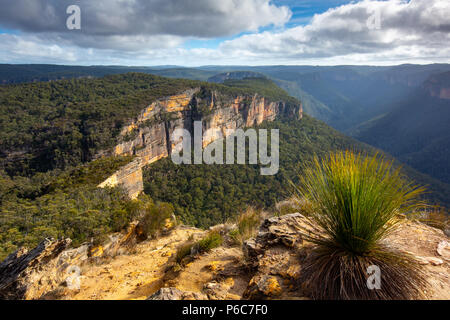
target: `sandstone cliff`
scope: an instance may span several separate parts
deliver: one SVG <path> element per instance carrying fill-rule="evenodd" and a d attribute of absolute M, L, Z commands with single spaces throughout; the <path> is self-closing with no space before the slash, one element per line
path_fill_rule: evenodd
<path fill-rule="evenodd" d="M 122 183 L 131 198 L 136 198 L 143 189 L 142 174 L 142 167 L 169 156 L 172 152 L 176 141 L 171 141 L 172 133 L 177 129 L 185 129 L 192 133 L 194 121 L 202 121 L 203 133 L 210 129 L 219 129 L 225 138 L 227 129 L 235 130 L 260 124 L 264 121 L 272 121 L 279 115 L 302 118 L 303 110 L 301 105 L 291 106 L 281 101 L 273 102 L 257 94 L 250 96 L 231 96 L 201 88 L 196 88 L 184 92 L 178 95 L 168 97 L 154 102 L 143 110 L 139 116 L 123 129 L 120 136 L 121 142 L 110 151 L 104 153 L 111 155 L 128 155 L 137 156 L 134 161 L 121 169 L 102 183 L 98 187 L 115 186 Z M 203 148 L 217 139 L 217 135 L 210 135 L 203 138 Z"/>

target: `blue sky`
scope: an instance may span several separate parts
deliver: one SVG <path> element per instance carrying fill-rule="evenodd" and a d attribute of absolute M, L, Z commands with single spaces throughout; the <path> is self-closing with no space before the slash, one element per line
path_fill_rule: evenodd
<path fill-rule="evenodd" d="M 389 65 L 405 63 L 419 63 L 450 62 L 450 18 L 450 0 L 297 0 L 95 0 L 0 0 L 0 63 L 45 63 L 86 65 L 97 64 L 120 65 L 183 65 L 190 66 L 239 64 L 243 65 L 296 64 L 333 65 L 342 64 Z M 75 3 L 81 8 L 81 30 L 69 30 L 66 23 L 69 16 L 66 12 L 67 7 Z"/>
<path fill-rule="evenodd" d="M 298 25 L 304 25 L 308 23 L 314 14 L 319 14 L 324 12 L 331 8 L 334 8 L 339 6 L 345 4 L 352 2 L 347 0 L 309 0 L 305 1 L 283 0 L 272 1 L 276 4 L 289 6 L 293 14 L 291 19 L 287 25 L 290 27 Z M 358 2 L 355 0 L 353 0 L 353 2 Z"/>

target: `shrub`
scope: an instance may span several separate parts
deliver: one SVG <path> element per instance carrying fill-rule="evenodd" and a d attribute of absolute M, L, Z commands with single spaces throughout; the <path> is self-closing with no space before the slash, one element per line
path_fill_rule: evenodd
<path fill-rule="evenodd" d="M 255 236 L 257 232 L 260 225 L 260 213 L 253 208 L 249 208 L 237 217 L 236 225 L 237 223 L 237 228 L 229 232 L 230 237 L 237 243 L 242 244 L 246 240 Z"/>
<path fill-rule="evenodd" d="M 200 240 L 196 243 L 196 247 L 198 251 L 198 253 L 203 253 L 208 252 L 214 248 L 218 247 L 222 244 L 223 240 L 223 239 L 219 232 L 215 231 L 210 231 L 206 236 L 206 237 Z"/>
<path fill-rule="evenodd" d="M 175 262 L 178 267 L 183 266 L 186 261 L 186 258 L 190 257 L 193 259 L 191 255 L 195 253 L 203 253 L 208 252 L 214 248 L 218 247 L 223 243 L 223 239 L 219 232 L 215 231 L 210 231 L 205 237 L 200 240 L 196 242 L 191 242 L 192 238 L 189 239 L 188 242 L 179 246 L 175 255 Z"/>
<path fill-rule="evenodd" d="M 366 156 L 346 151 L 333 154 L 321 161 L 316 157 L 313 166 L 305 170 L 304 175 L 300 177 L 301 184 L 297 189 L 300 196 L 308 200 L 313 208 L 308 218 L 320 231 L 314 235 L 305 233 L 304 237 L 316 245 L 314 252 L 307 260 L 302 272 L 302 280 L 309 284 L 312 297 L 318 299 L 408 299 L 421 297 L 426 283 L 420 268 L 414 258 L 406 254 L 395 251 L 384 246 L 381 241 L 399 222 L 398 216 L 426 206 L 419 198 L 425 190 L 405 181 L 402 176 L 399 168 L 393 168 L 393 163 L 378 156 Z M 369 290 L 367 286 L 367 266 L 376 265 L 381 269 L 382 286 L 380 290 Z"/>
<path fill-rule="evenodd" d="M 275 213 L 273 213 L 277 216 L 282 216 L 288 214 L 297 213 L 301 213 L 304 215 L 309 215 L 312 209 L 311 204 L 308 200 L 304 198 L 300 199 L 295 196 L 293 196 L 283 201 L 279 202 L 275 205 Z"/>
<path fill-rule="evenodd" d="M 183 259 L 190 255 L 192 251 L 192 248 L 194 244 L 190 242 L 187 243 L 182 245 L 177 248 L 177 251 L 175 257 L 176 263 L 179 265 L 181 265 L 183 261 Z"/>
<path fill-rule="evenodd" d="M 150 202 L 145 208 L 145 212 L 143 216 L 140 221 L 140 225 L 141 225 L 144 232 L 147 236 L 153 238 L 158 236 L 159 234 L 165 227 L 168 219 L 171 219 L 174 209 L 172 205 L 167 203 L 160 203 L 154 204 Z"/>

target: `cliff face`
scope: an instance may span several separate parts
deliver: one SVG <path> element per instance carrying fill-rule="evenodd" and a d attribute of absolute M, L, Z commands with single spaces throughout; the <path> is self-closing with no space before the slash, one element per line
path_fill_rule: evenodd
<path fill-rule="evenodd" d="M 134 161 L 121 169 L 102 183 L 98 187 L 114 186 L 122 184 L 131 198 L 136 198 L 143 189 L 142 174 L 142 167 L 169 156 L 177 142 L 171 140 L 172 133 L 177 129 L 185 129 L 192 133 L 194 121 L 202 121 L 204 134 L 208 129 L 220 129 L 224 138 L 228 129 L 234 130 L 261 124 L 264 121 L 272 121 L 279 115 L 291 116 L 301 120 L 303 112 L 302 106 L 288 106 L 283 102 L 271 102 L 259 95 L 249 96 L 227 96 L 214 91 L 209 91 L 202 88 L 196 88 L 175 96 L 156 101 L 142 111 L 138 118 L 124 128 L 121 133 L 121 143 L 108 153 L 115 156 L 124 155 L 137 156 Z M 214 133 L 203 137 L 203 143 L 204 147 L 217 139 L 219 135 Z"/>
<path fill-rule="evenodd" d="M 441 99 L 450 100 L 450 72 L 446 72 L 440 74 L 434 75 L 428 78 L 428 80 L 424 83 L 423 87 L 427 92 L 430 96 Z"/>

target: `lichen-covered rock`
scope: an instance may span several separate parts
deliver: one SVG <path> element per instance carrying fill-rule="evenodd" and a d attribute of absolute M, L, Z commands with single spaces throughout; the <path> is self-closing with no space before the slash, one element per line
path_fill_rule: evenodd
<path fill-rule="evenodd" d="M 257 236 L 256 241 L 265 246 L 269 246 L 277 244 L 282 244 L 288 247 L 293 247 L 302 244 L 302 238 L 299 231 L 306 218 L 301 213 L 294 213 L 278 217 L 273 217 L 265 220 L 262 225 Z"/>
<path fill-rule="evenodd" d="M 282 293 L 282 288 L 279 283 L 279 281 L 277 277 L 264 274 L 259 274 L 252 278 L 244 294 L 244 298 L 252 300 L 257 300 L 271 298 L 279 297 Z"/>
<path fill-rule="evenodd" d="M 251 264 L 253 264 L 257 261 L 258 255 L 259 257 L 262 253 L 263 255 L 264 249 L 263 244 L 257 242 L 255 238 L 251 238 L 251 239 L 245 241 L 242 248 L 245 259 Z"/>
<path fill-rule="evenodd" d="M 182 291 L 176 288 L 172 287 L 168 288 L 162 288 L 155 293 L 146 300 L 208 300 L 207 296 L 201 293 L 185 291 Z"/>
<path fill-rule="evenodd" d="M 305 253 L 301 250 L 303 247 L 303 241 L 300 232 L 301 227 L 305 228 L 307 224 L 305 217 L 299 213 L 295 213 L 278 217 L 273 217 L 265 220 L 261 226 L 257 236 L 244 242 L 243 249 L 245 258 L 249 266 L 254 271 L 254 275 L 250 282 L 244 294 L 244 298 L 249 299 L 272 299 L 276 297 L 281 297 L 291 293 L 300 275 L 301 269 L 301 258 Z"/>
<path fill-rule="evenodd" d="M 208 283 L 204 286 L 203 290 L 210 300 L 226 300 L 230 287 L 224 283 L 222 282 L 213 281 Z"/>
<path fill-rule="evenodd" d="M 234 279 L 232 277 L 228 277 L 228 278 L 220 280 L 215 280 L 205 284 L 203 288 L 203 292 L 207 295 L 210 300 L 240 300 L 241 297 L 231 293 L 230 290 L 234 287 L 235 283 Z"/>
<path fill-rule="evenodd" d="M 264 221 L 256 237 L 248 240 L 244 242 L 243 247 L 244 256 L 251 267 L 257 267 L 259 263 L 259 259 L 265 253 L 268 248 L 278 245 L 288 248 L 298 248 L 302 246 L 303 241 L 300 232 L 300 226 L 305 225 L 305 217 L 299 213 L 295 213 L 277 217 L 272 217 Z"/>

